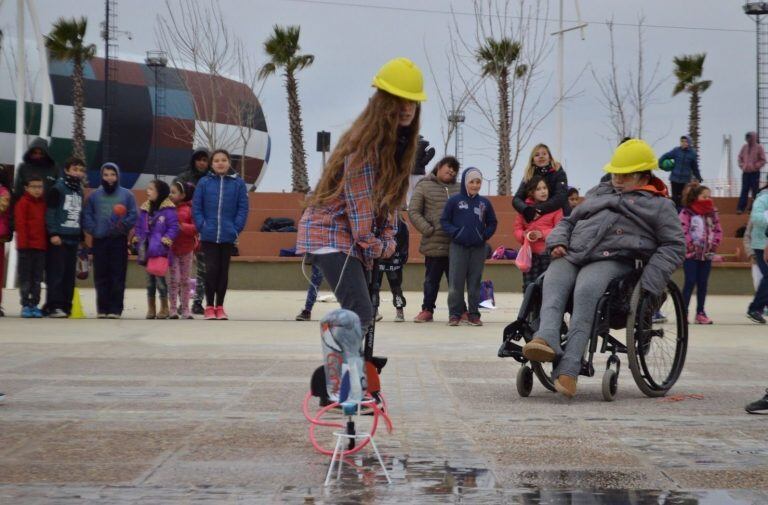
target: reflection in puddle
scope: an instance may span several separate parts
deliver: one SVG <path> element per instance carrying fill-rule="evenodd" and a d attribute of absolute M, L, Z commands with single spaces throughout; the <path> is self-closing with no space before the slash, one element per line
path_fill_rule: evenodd
<path fill-rule="evenodd" d="M 301 488 L 285 487 L 280 495 L 280 500 L 319 504 L 329 503 L 340 504 L 433 503 L 466 503 L 479 504 L 502 503 L 528 505 L 751 505 L 768 502 L 768 493 L 760 491 L 738 490 L 667 491 L 653 490 L 539 489 L 535 488 L 505 489 L 503 483 L 497 482 L 494 473 L 486 468 L 458 465 L 454 462 L 403 458 L 384 458 L 393 483 L 388 485 L 375 458 L 358 456 L 344 462 L 341 480 L 335 481 L 328 487 Z"/>

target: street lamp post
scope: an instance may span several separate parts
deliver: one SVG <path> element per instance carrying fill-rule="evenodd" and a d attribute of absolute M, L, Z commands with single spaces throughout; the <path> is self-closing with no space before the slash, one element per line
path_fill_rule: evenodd
<path fill-rule="evenodd" d="M 158 112 L 160 108 L 160 104 L 158 98 L 158 82 L 160 69 L 166 67 L 168 60 L 165 52 L 160 50 L 147 51 L 147 56 L 145 60 L 146 65 L 154 70 L 154 99 L 153 122 L 153 144 L 154 174 L 156 180 L 158 177 L 158 152 L 157 148 L 158 144 L 158 129 L 157 122 Z"/>

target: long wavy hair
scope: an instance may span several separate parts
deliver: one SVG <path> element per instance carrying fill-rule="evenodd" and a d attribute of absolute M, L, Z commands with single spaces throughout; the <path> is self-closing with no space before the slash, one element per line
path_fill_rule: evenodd
<path fill-rule="evenodd" d="M 550 165 L 554 167 L 559 165 L 553 157 L 550 148 L 546 144 L 540 143 L 533 147 L 529 156 L 527 165 L 524 173 L 523 180 L 525 183 L 531 179 L 535 172 L 536 167 L 534 163 L 534 156 L 536 152 L 540 147 L 546 149 L 550 159 Z"/>
<path fill-rule="evenodd" d="M 323 206 L 339 196 L 344 188 L 343 180 L 345 159 L 354 167 L 369 163 L 375 168 L 375 179 L 373 191 L 373 206 L 377 216 L 382 217 L 400 208 L 404 202 L 408 190 L 409 178 L 415 160 L 420 122 L 420 106 L 417 106 L 415 116 L 408 130 L 404 153 L 397 167 L 395 156 L 397 145 L 399 115 L 402 99 L 378 89 L 370 99 L 366 107 L 340 139 L 332 153 L 312 195 L 306 203 L 311 206 Z"/>

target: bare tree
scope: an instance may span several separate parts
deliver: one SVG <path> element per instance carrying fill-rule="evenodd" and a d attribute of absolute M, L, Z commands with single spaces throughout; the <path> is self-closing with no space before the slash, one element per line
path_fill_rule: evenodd
<path fill-rule="evenodd" d="M 637 131 L 637 136 L 641 138 L 644 136 L 644 117 L 646 107 L 658 102 L 653 98 L 655 94 L 660 87 L 669 77 L 660 78 L 659 73 L 661 60 L 657 59 L 655 66 L 648 80 L 645 79 L 644 70 L 644 52 L 645 48 L 644 39 L 644 29 L 645 17 L 642 13 L 638 18 L 637 33 L 638 47 L 638 57 L 636 73 L 629 72 L 630 81 L 634 83 L 630 95 L 630 99 L 635 110 Z"/>
<path fill-rule="evenodd" d="M 613 19 L 606 21 L 609 37 L 609 71 L 605 77 L 599 77 L 593 67 L 591 71 L 600 91 L 600 102 L 607 111 L 612 135 L 612 143 L 617 143 L 623 138 L 633 136 L 641 138 L 645 135 L 645 114 L 647 107 L 655 103 L 654 96 L 666 79 L 659 76 L 660 60 L 658 60 L 649 78 L 645 77 L 644 16 L 640 15 L 638 19 L 637 30 L 637 54 L 636 67 L 626 70 L 626 77 L 622 77 L 622 73 L 615 56 L 615 47 L 614 24 Z"/>
<path fill-rule="evenodd" d="M 217 128 L 218 119 L 223 116 L 222 105 L 229 104 L 223 89 L 223 76 L 236 72 L 237 46 L 234 36 L 227 30 L 219 3 L 213 0 L 165 0 L 167 15 L 158 15 L 155 33 L 160 47 L 167 53 L 173 67 L 180 69 L 178 73 L 193 98 L 192 102 L 195 114 L 195 120 L 191 127 L 188 121 L 178 120 L 170 135 L 185 141 L 192 137 L 192 145 L 203 145 L 210 149 L 231 149 L 236 145 L 238 137 L 237 130 L 232 128 Z"/>
<path fill-rule="evenodd" d="M 618 143 L 622 139 L 631 135 L 631 118 L 627 109 L 627 102 L 631 92 L 631 87 L 620 84 L 619 71 L 615 55 L 614 23 L 612 19 L 605 22 L 609 35 L 609 57 L 608 61 L 610 68 L 607 77 L 600 78 L 592 67 L 591 72 L 601 94 L 601 103 L 608 113 L 610 125 L 614 136 L 614 143 Z"/>
<path fill-rule="evenodd" d="M 455 45 L 457 40 L 451 39 L 450 44 L 445 51 L 447 65 L 446 72 L 442 77 L 438 77 L 433 66 L 432 61 L 425 47 L 425 55 L 431 76 L 436 90 L 441 113 L 441 133 L 443 144 L 442 154 L 447 154 L 449 145 L 459 124 L 451 118 L 453 114 L 465 111 L 471 100 L 471 96 L 475 91 L 481 82 L 478 78 L 467 86 L 459 77 L 457 68 L 459 64 L 456 60 L 457 53 Z"/>
<path fill-rule="evenodd" d="M 259 116 L 259 103 L 258 103 L 265 81 L 261 81 L 261 86 L 256 92 L 256 86 L 259 81 L 257 68 L 244 45 L 241 41 L 237 41 L 235 63 L 237 80 L 256 96 L 257 100 L 253 101 L 252 97 L 234 93 L 229 96 L 229 111 L 230 115 L 229 122 L 235 125 L 238 136 L 238 147 L 241 153 L 240 164 L 240 175 L 245 179 L 246 156 L 247 148 L 255 129 L 255 123 Z"/>
<path fill-rule="evenodd" d="M 511 195 L 511 181 L 513 169 L 519 161 L 521 152 L 527 147 L 536 131 L 560 102 L 560 97 L 550 101 L 545 98 L 551 74 L 543 64 L 553 49 L 548 29 L 548 2 L 541 0 L 472 0 L 475 28 L 471 38 L 465 38 L 454 13 L 453 17 L 457 44 L 462 53 L 455 59 L 460 64 L 457 72 L 469 94 L 469 102 L 476 113 L 484 119 L 485 127 L 475 125 L 469 126 L 496 142 L 499 155 L 498 195 Z M 487 72 L 478 50 L 491 48 L 494 44 L 510 57 L 507 72 Z M 568 87 L 564 99 L 569 99 L 579 75 Z M 471 85 L 485 75 L 493 78 L 484 80 L 476 88 Z M 513 54 L 512 48 L 517 48 L 517 54 Z"/>

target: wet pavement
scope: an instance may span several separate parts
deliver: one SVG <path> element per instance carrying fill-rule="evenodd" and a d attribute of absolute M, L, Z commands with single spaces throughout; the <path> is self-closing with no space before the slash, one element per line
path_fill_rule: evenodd
<path fill-rule="evenodd" d="M 491 503 L 552 504 L 768 504 L 768 417 L 745 415 L 743 405 L 761 395 L 767 383 L 768 328 L 751 324 L 742 316 L 747 297 L 709 297 L 710 315 L 719 325 L 692 328 L 687 366 L 672 395 L 681 401 L 645 398 L 635 386 L 625 360 L 615 402 L 602 402 L 599 377 L 580 379 L 578 396 L 569 402 L 535 384 L 530 398 L 519 398 L 514 385 L 517 363 L 495 357 L 503 326 L 515 315 L 520 295 L 497 294 L 498 310 L 482 315 L 486 326 L 450 328 L 439 322 L 429 324 L 391 323 L 395 310 L 388 304 L 377 332 L 376 351 L 391 359 L 381 376 L 395 430 L 389 435 L 381 427 L 375 438 L 394 483 L 388 485 L 371 451 L 365 449 L 344 464 L 341 480 L 323 488 L 329 457 L 313 452 L 300 406 L 312 371 L 320 362 L 317 324 L 293 322 L 304 294 L 296 292 L 234 292 L 227 322 L 141 320 L 143 292 L 131 291 L 127 320 L 21 320 L 13 316 L 0 320 L 0 386 L 9 396 L 0 409 L 0 504 L 97 503 Z M 317 438 L 327 447 L 332 445 L 331 429 L 321 428 Z M 316 320 L 334 304 L 318 304 L 313 315 Z M 92 292 L 82 293 L 87 313 L 92 311 Z M 405 293 L 409 300 L 419 300 L 419 293 Z"/>

